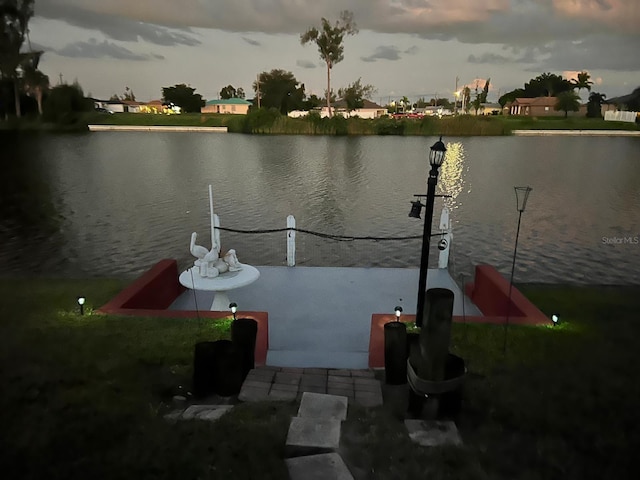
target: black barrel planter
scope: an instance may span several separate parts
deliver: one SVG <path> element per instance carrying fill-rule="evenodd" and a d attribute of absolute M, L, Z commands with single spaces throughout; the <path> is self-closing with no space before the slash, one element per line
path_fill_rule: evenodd
<path fill-rule="evenodd" d="M 193 380 L 193 393 L 195 397 L 200 398 L 206 397 L 214 392 L 214 379 L 213 374 L 215 359 L 215 351 L 216 347 L 215 342 L 201 342 L 195 344 L 194 353 Z"/>
<path fill-rule="evenodd" d="M 255 349 L 258 325 L 255 320 L 247 318 L 240 318 L 232 322 L 231 327 L 231 342 L 240 350 L 242 358 L 241 362 L 242 366 L 242 376 L 243 382 L 250 370 L 255 367 Z"/>
<path fill-rule="evenodd" d="M 385 382 L 389 385 L 401 385 L 407 383 L 407 342 L 406 325 L 401 322 L 389 322 L 384 325 L 384 344 L 385 366 Z"/>
<path fill-rule="evenodd" d="M 242 372 L 242 353 L 230 340 L 220 340 L 215 342 L 213 373 L 214 393 L 223 396 L 231 396 L 239 393 L 242 386 L 243 379 Z"/>

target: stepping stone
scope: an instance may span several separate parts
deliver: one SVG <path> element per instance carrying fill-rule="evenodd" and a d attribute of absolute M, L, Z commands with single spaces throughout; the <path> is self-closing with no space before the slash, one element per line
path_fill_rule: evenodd
<path fill-rule="evenodd" d="M 168 414 L 164 415 L 164 419 L 168 421 L 174 422 L 178 420 L 199 420 L 214 421 L 230 411 L 233 407 L 233 405 L 192 405 L 185 410 L 181 409 L 172 411 Z"/>
<path fill-rule="evenodd" d="M 328 453 L 287 459 L 285 462 L 289 472 L 289 476 L 291 480 L 353 480 L 353 477 L 339 454 L 335 453 Z"/>
<path fill-rule="evenodd" d="M 414 442 L 426 447 L 450 445 L 459 446 L 463 444 L 454 421 L 427 421 L 418 419 L 412 420 L 405 420 L 405 425 L 407 428 L 410 437 Z"/>
<path fill-rule="evenodd" d="M 181 420 L 188 420 L 192 419 L 205 420 L 216 420 L 229 411 L 234 406 L 228 405 L 192 405 L 185 410 L 182 415 Z"/>
<path fill-rule="evenodd" d="M 347 416 L 348 401 L 348 397 L 325 394 L 308 392 L 303 393 L 298 413 L 298 417 L 316 419 L 334 419 L 340 421 L 345 420 Z"/>
<path fill-rule="evenodd" d="M 215 421 L 230 411 L 233 407 L 233 405 L 216 405 L 215 408 L 203 411 L 197 414 L 195 418 L 198 420 L 211 421 Z"/>
<path fill-rule="evenodd" d="M 163 416 L 164 419 L 171 422 L 174 422 L 180 419 L 184 411 L 184 409 L 179 409 L 171 412 Z"/>
<path fill-rule="evenodd" d="M 324 453 L 328 453 L 337 449 L 339 445 L 341 426 L 341 421 L 337 419 L 303 418 L 298 417 L 293 417 L 289 428 L 285 448 L 288 457 Z"/>

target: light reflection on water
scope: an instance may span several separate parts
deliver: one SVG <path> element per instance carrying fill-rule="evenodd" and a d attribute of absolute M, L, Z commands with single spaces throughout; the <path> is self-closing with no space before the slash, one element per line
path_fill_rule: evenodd
<path fill-rule="evenodd" d="M 0 275 L 133 276 L 142 272 L 160 258 L 177 258 L 184 267 L 191 261 L 187 248 L 191 231 L 198 231 L 202 240 L 209 238 L 207 184 L 213 184 L 215 208 L 224 226 L 241 229 L 285 228 L 287 214 L 296 216 L 298 227 L 328 233 L 377 237 L 422 235 L 422 222 L 407 216 L 413 195 L 425 193 L 429 149 L 435 138 L 409 137 L 328 137 L 134 133 L 96 133 L 81 135 L 2 137 L 9 147 L 0 196 Z M 438 192 L 453 197 L 436 201 L 435 226 L 443 203 L 451 207 L 454 239 L 452 257 L 456 272 L 470 275 L 476 263 L 491 263 L 506 274 L 509 270 L 517 221 L 513 185 L 531 185 L 533 189 L 522 223 L 515 281 L 626 284 L 639 284 L 640 244 L 604 244 L 602 238 L 640 236 L 640 164 L 637 160 L 640 138 L 555 138 L 476 137 L 443 139 L 449 151 L 440 172 Z M 335 242 L 299 233 L 298 263 L 304 265 L 418 267 L 421 240 Z M 236 248 L 241 261 L 261 265 L 282 265 L 285 261 L 285 233 L 252 236 L 222 232 L 223 248 Z M 433 247 L 430 263 L 436 265 L 437 250 Z"/>

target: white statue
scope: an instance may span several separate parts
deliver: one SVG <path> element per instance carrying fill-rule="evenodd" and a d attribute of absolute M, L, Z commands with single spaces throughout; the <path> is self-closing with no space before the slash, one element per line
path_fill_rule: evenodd
<path fill-rule="evenodd" d="M 194 262 L 194 265 L 198 270 L 201 277 L 214 278 L 221 274 L 228 272 L 226 271 L 234 272 L 242 270 L 241 265 L 238 260 L 234 249 L 230 249 L 222 258 L 219 258 L 218 249 L 215 244 L 210 251 L 202 246 L 196 244 L 197 237 L 197 233 L 193 232 L 191 236 L 190 253 L 197 258 Z"/>
<path fill-rule="evenodd" d="M 228 265 L 230 271 L 240 271 L 242 268 L 237 258 L 235 249 L 230 249 L 223 257 L 224 262 Z"/>
<path fill-rule="evenodd" d="M 230 249 L 222 258 L 219 258 L 220 246 L 220 241 L 219 232 L 216 228 L 219 224 L 219 218 L 214 214 L 213 207 L 213 196 L 211 184 L 209 186 L 209 197 L 211 221 L 211 226 L 212 246 L 211 250 L 199 245 L 196 245 L 197 233 L 193 232 L 191 236 L 190 253 L 198 259 L 193 262 L 201 277 L 214 278 L 228 271 L 233 272 L 243 270 L 238 260 L 234 249 Z"/>

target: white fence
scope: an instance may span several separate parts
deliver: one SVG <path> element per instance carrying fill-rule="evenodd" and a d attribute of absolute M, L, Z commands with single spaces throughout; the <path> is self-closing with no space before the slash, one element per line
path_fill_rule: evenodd
<path fill-rule="evenodd" d="M 606 111 L 604 117 L 605 121 L 617 121 L 635 123 L 637 116 L 637 112 L 623 111 Z"/>

